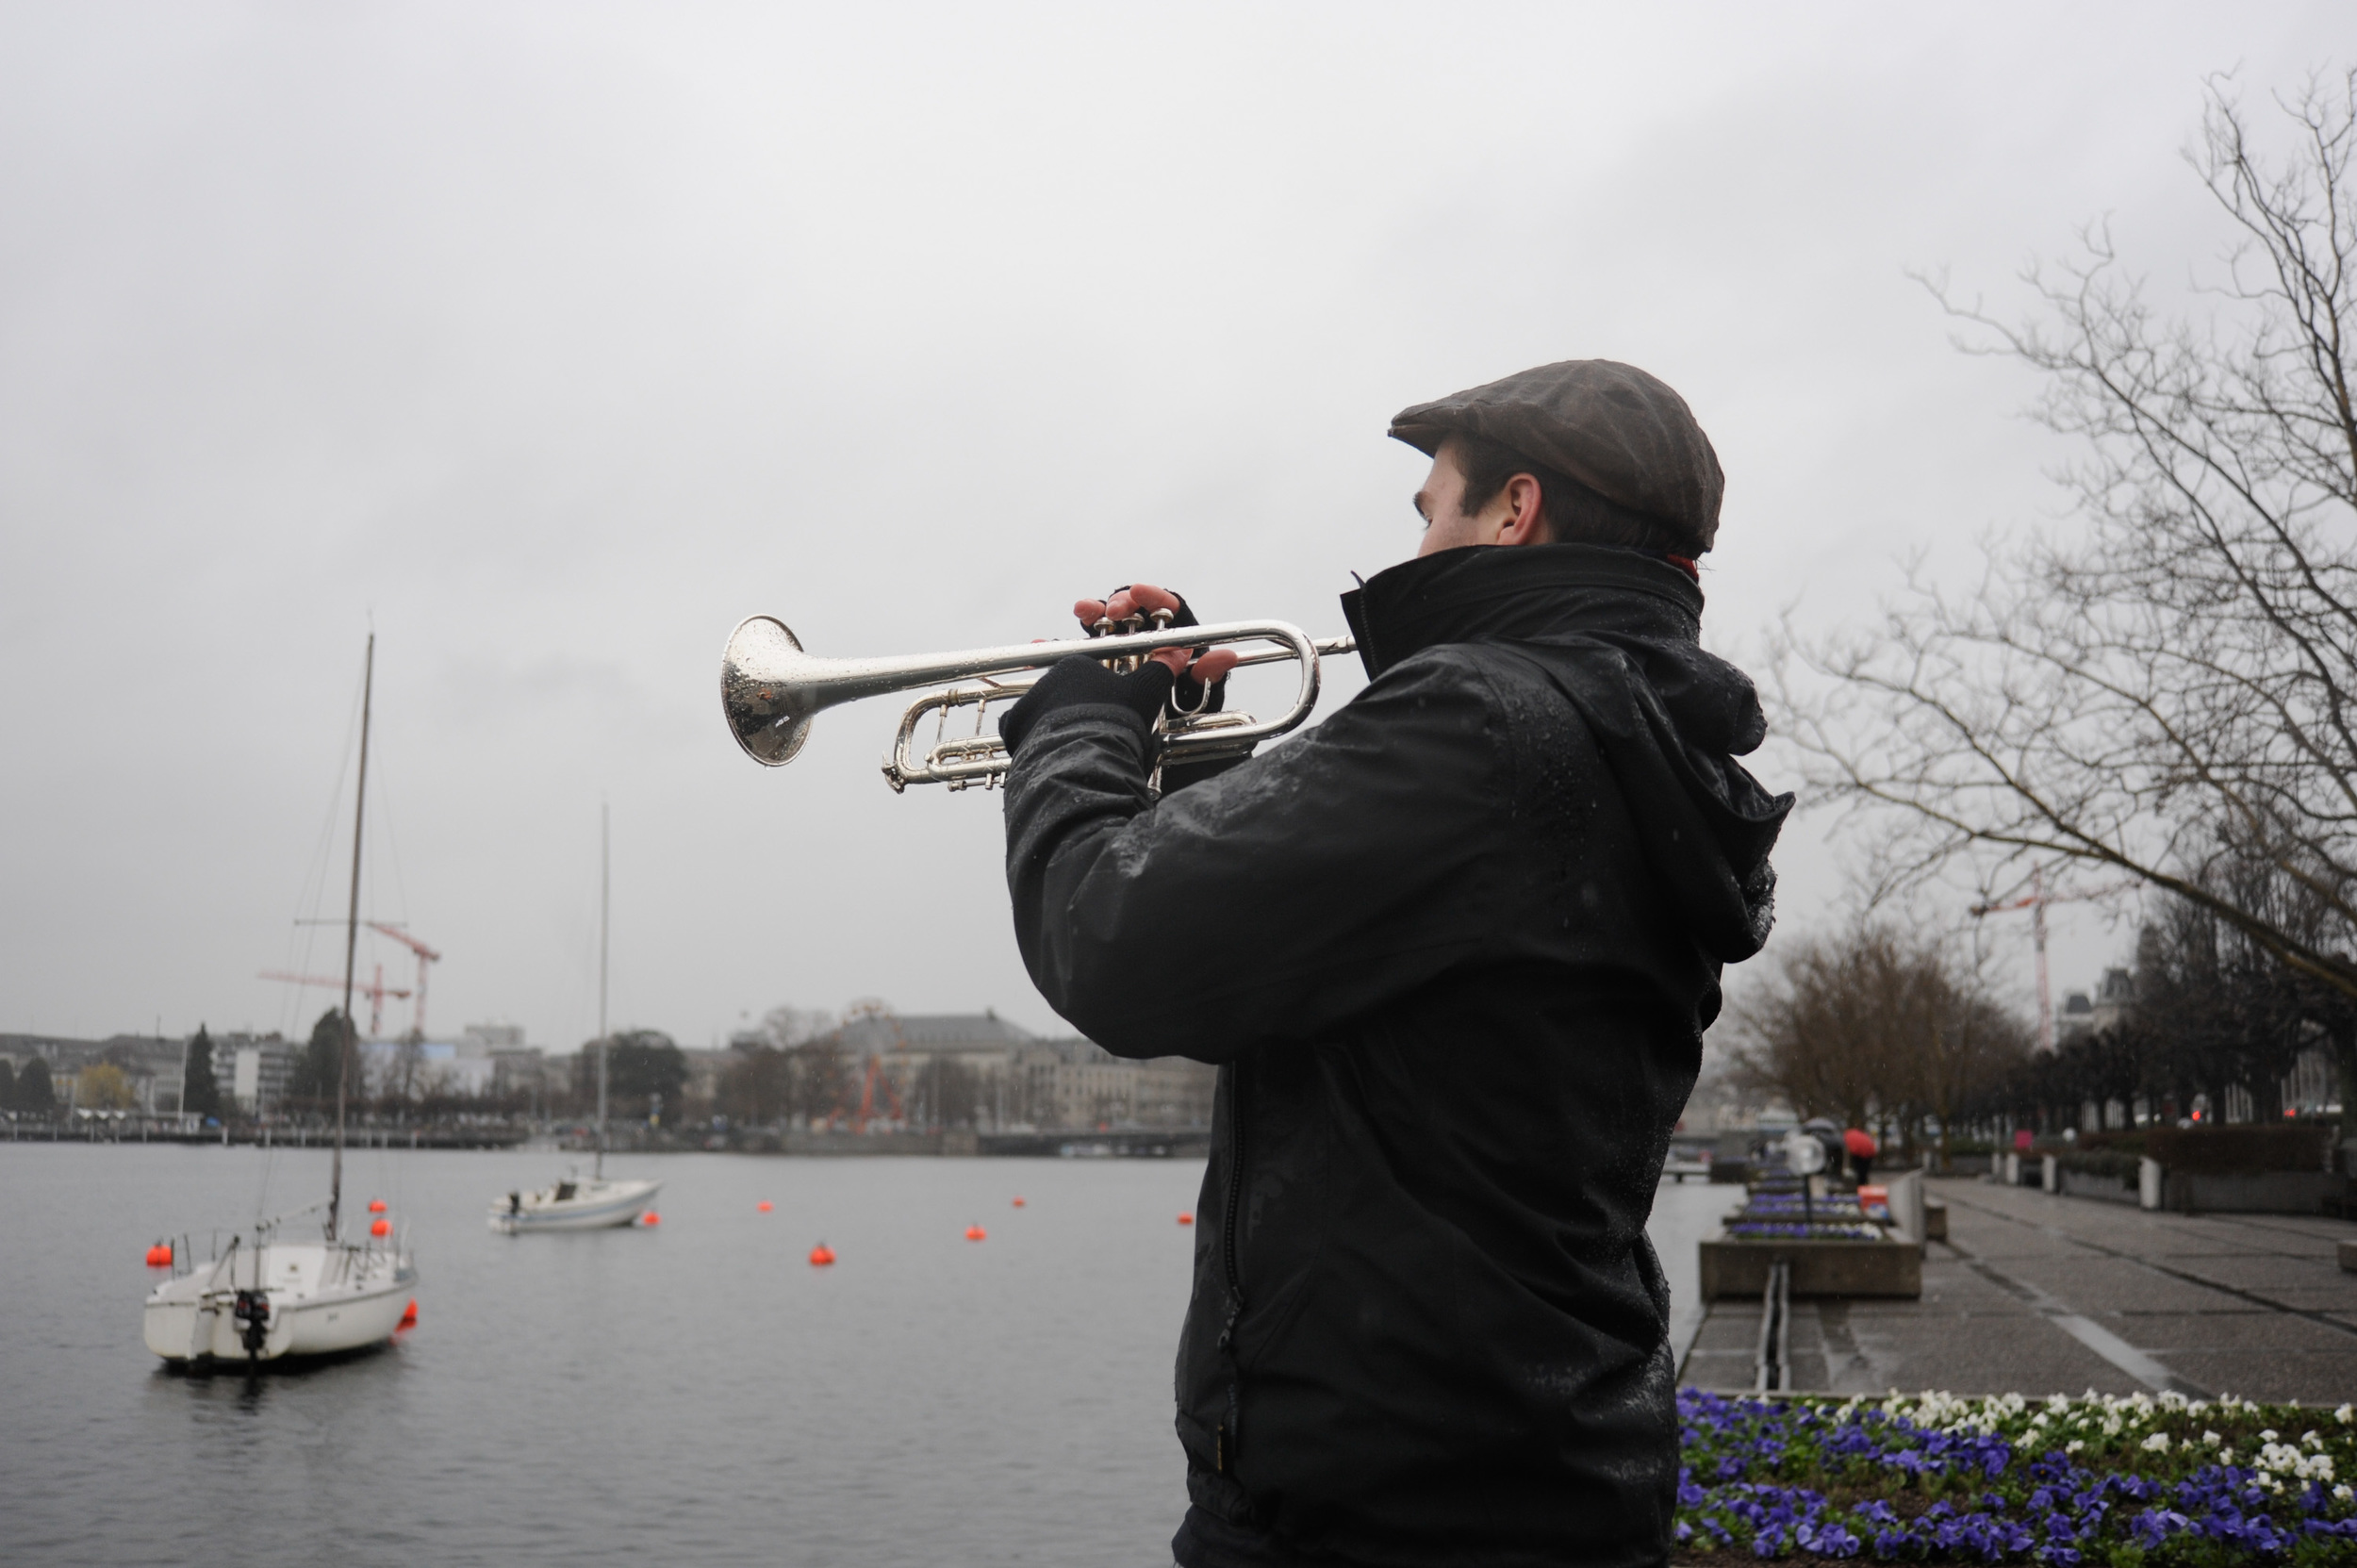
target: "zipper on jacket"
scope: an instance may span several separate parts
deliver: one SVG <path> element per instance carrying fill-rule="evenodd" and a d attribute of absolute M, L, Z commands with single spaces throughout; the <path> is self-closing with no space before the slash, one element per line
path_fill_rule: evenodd
<path fill-rule="evenodd" d="M 1230 1306 L 1216 1345 L 1230 1362 L 1228 1418 L 1216 1427 L 1214 1436 L 1214 1474 L 1226 1475 L 1230 1430 L 1237 1422 L 1240 1373 L 1235 1364 L 1234 1330 L 1244 1306 L 1239 1269 L 1237 1235 L 1246 1146 L 1241 1105 L 1242 1062 L 1231 1062 L 1227 1068 L 1228 1109 L 1231 1138 L 1231 1160 L 1225 1197 L 1222 1240 L 1224 1270 Z"/>

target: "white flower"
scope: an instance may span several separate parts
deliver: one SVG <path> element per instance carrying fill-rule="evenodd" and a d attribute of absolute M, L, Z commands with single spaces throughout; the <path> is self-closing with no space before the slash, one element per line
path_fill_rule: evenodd
<path fill-rule="evenodd" d="M 2107 1417 L 2102 1423 L 2102 1429 L 2105 1436 L 2118 1435 L 2122 1428 L 2122 1422 L 2116 1413 Z"/>
<path fill-rule="evenodd" d="M 2154 1432 L 2146 1438 L 2140 1445 L 2145 1452 L 2165 1453 L 2169 1449 L 2169 1440 L 2167 1434 L 2162 1432 Z"/>
<path fill-rule="evenodd" d="M 2233 1448 L 2221 1448 L 2217 1456 L 2218 1461 L 2221 1465 L 2232 1466 L 2234 1462 L 2234 1454 Z"/>
<path fill-rule="evenodd" d="M 2337 1500 L 2347 1502 L 2357 1499 L 2357 1494 L 2347 1482 L 2333 1486 L 2332 1494 Z"/>
<path fill-rule="evenodd" d="M 2273 1444 L 2278 1441 L 2279 1433 L 2272 1428 L 2265 1429 L 2259 1434 L 2263 1444 Z"/>
<path fill-rule="evenodd" d="M 2031 1418 L 2030 1426 L 2035 1428 L 2042 1428 L 2047 1425 L 2048 1419 L 2046 1412 L 2041 1411 Z"/>
<path fill-rule="evenodd" d="M 2076 1454 L 2084 1449 L 2085 1445 L 2083 1441 L 2074 1439 L 2067 1443 L 2065 1450 L 2067 1454 Z"/>
<path fill-rule="evenodd" d="M 2339 1424 L 2348 1425 L 2357 1421 L 2357 1407 L 2346 1402 L 2334 1411 L 2334 1418 Z"/>
<path fill-rule="evenodd" d="M 2301 1444 L 2313 1448 L 2321 1448 L 2323 1443 L 2320 1435 L 2316 1430 L 2311 1429 L 2303 1434 L 2300 1440 Z"/>
<path fill-rule="evenodd" d="M 2221 1435 L 2215 1430 L 2206 1430 L 2202 1433 L 2200 1441 L 2205 1444 L 2214 1447 L 2217 1446 L 2221 1441 Z"/>

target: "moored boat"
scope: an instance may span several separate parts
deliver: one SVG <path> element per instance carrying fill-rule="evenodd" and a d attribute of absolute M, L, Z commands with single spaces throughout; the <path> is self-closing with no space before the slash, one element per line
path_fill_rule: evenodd
<path fill-rule="evenodd" d="M 610 816 L 602 810 L 601 899 L 597 1056 L 597 1131 L 596 1163 L 590 1179 L 579 1179 L 577 1171 L 548 1187 L 530 1192 L 513 1191 L 492 1205 L 487 1218 L 491 1230 L 507 1234 L 610 1229 L 630 1226 L 645 1214 L 663 1183 L 655 1179 L 605 1179 L 602 1168 L 606 1150 L 608 1106 L 607 963 L 610 905 Z"/>
<path fill-rule="evenodd" d="M 593 1230 L 623 1227 L 635 1223 L 647 1210 L 663 1183 L 655 1180 L 587 1178 L 569 1178 L 533 1192 L 512 1192 L 489 1210 L 489 1229 L 510 1234 L 527 1231 Z"/>
<path fill-rule="evenodd" d="M 242 1358 L 250 1366 L 268 1361 L 351 1352 L 388 1341 L 407 1319 L 418 1270 L 388 1218 L 371 1222 L 369 1241 L 345 1242 L 339 1229 L 349 1081 L 357 1038 L 352 1009 L 372 706 L 374 634 L 370 635 L 366 655 L 354 825 L 352 870 L 345 922 L 345 958 L 329 1197 L 323 1202 L 255 1225 L 206 1263 L 196 1263 L 185 1243 L 172 1249 L 173 1276 L 150 1291 L 142 1317 L 146 1347 L 168 1362 L 183 1363 Z M 321 1210 L 325 1212 L 319 1240 L 282 1241 L 276 1235 L 281 1225 Z"/>
<path fill-rule="evenodd" d="M 185 1247 L 174 1247 L 173 1277 L 153 1289 L 144 1306 L 143 1329 L 146 1347 L 169 1362 L 243 1360 L 255 1362 L 353 1352 L 389 1340 L 404 1320 L 418 1276 L 414 1263 L 398 1239 L 362 1243 L 274 1239 L 275 1229 L 292 1214 L 235 1236 L 218 1256 L 206 1262 L 184 1258 Z"/>

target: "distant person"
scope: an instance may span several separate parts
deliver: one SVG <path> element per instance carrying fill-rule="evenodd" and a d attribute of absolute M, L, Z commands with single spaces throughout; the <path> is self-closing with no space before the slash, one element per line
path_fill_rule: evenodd
<path fill-rule="evenodd" d="M 1842 1140 L 1854 1183 L 1862 1185 L 1870 1181 L 1873 1163 L 1879 1152 L 1879 1143 L 1863 1129 L 1852 1128 L 1843 1131 Z"/>
<path fill-rule="evenodd" d="M 1343 600 L 1371 684 L 1320 726 L 1240 766 L 1175 771 L 1156 800 L 1157 720 L 1210 698 L 1231 657 L 1174 652 L 1129 675 L 1081 656 L 1056 665 L 1006 717 L 1008 870 L 1020 950 L 1046 998 L 1087 1035 L 1126 1057 L 1181 1055 L 1223 1064 L 1176 1391 L 1192 1504 L 1172 1544 L 1184 1568 L 1332 1564 L 1660 1564 L 1667 1559 L 1678 1461 L 1666 1286 L 1643 1229 L 1720 997 L 1720 966 L 1755 953 L 1771 927 L 1771 850 L 1791 799 L 1768 795 L 1735 760 L 1764 738 L 1752 683 L 1700 647 L 1698 556 L 1714 543 L 1723 480 L 1709 442 L 1676 392 L 1634 367 L 1593 359 L 1550 365 L 1401 413 L 1391 432 L 1434 459 L 1415 503 L 1426 523 L 1422 548 Z M 1162 609 L 1196 624 L 1178 595 L 1138 584 L 1076 608 L 1084 623 Z"/>

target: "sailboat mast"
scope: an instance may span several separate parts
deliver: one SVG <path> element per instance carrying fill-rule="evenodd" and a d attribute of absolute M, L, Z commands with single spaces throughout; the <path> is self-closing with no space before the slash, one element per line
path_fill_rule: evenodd
<path fill-rule="evenodd" d="M 601 837 L 601 889 L 600 973 L 598 1032 L 598 1145 L 594 1175 L 602 1179 L 607 1133 L 608 1098 L 608 1028 L 607 1015 L 610 893 L 610 803 L 602 802 Z"/>
<path fill-rule="evenodd" d="M 368 637 L 364 668 L 364 696 L 355 802 L 352 869 L 348 899 L 347 935 L 342 1000 L 342 1015 L 337 1076 L 337 1120 L 326 1230 L 328 1241 L 338 1240 L 346 1116 L 348 1066 L 356 1046 L 356 1033 L 352 1008 L 356 953 L 357 912 L 364 839 L 365 798 L 372 698 L 373 632 Z"/>

